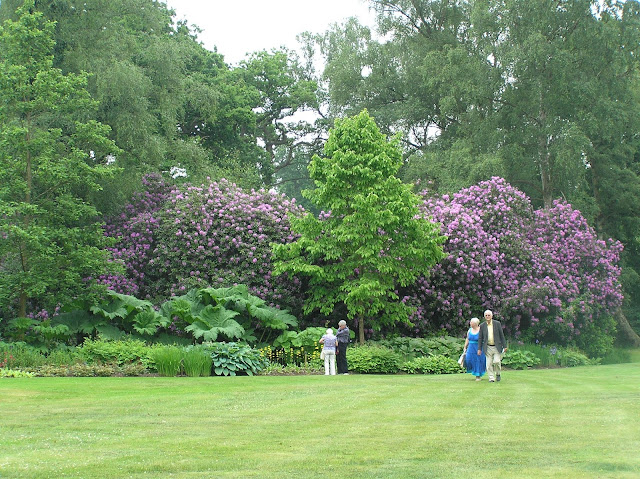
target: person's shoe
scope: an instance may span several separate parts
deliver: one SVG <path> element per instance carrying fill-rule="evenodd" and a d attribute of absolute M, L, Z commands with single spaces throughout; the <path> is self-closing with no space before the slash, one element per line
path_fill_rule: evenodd
<path fill-rule="evenodd" d="M 481 379 L 482 378 L 478 377 L 474 380 L 477 381 L 481 381 Z"/>
<path fill-rule="evenodd" d="M 348 374 L 350 373 L 347 372 L 343 373 L 343 375 L 350 375 Z"/>
<path fill-rule="evenodd" d="M 497 373 L 496 380 L 497 381 L 499 382 L 501 380 L 501 376 L 502 375 L 498 374 Z"/>
<path fill-rule="evenodd" d="M 492 377 L 491 379 L 490 377 L 489 382 L 495 382 L 495 381 Z"/>

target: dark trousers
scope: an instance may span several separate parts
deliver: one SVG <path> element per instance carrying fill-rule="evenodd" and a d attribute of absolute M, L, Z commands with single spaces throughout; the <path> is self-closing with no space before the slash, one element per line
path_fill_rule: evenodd
<path fill-rule="evenodd" d="M 338 353 L 336 357 L 337 359 L 337 364 L 338 374 L 343 374 L 348 372 L 348 365 L 347 361 L 346 352 L 348 347 L 348 343 L 338 343 Z"/>

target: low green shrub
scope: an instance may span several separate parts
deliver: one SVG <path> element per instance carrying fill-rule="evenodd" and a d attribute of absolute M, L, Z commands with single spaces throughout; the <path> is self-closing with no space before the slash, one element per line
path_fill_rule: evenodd
<path fill-rule="evenodd" d="M 0 368 L 0 378 L 15 378 L 34 377 L 34 374 L 30 372 L 5 368 Z"/>
<path fill-rule="evenodd" d="M 632 363 L 632 357 L 631 352 L 627 349 L 618 348 L 614 348 L 605 356 L 601 359 L 601 364 L 617 364 Z"/>
<path fill-rule="evenodd" d="M 8 343 L 0 342 L 0 367 L 11 369 L 25 369 L 36 368 L 42 365 L 46 364 L 46 356 L 41 352 L 23 342 Z"/>
<path fill-rule="evenodd" d="M 112 341 L 100 339 L 95 340 L 87 339 L 78 349 L 78 353 L 81 358 L 89 364 L 98 363 L 114 363 L 120 366 L 124 364 L 131 363 L 140 362 L 147 368 L 153 368 L 153 360 L 151 354 L 152 348 L 146 345 L 144 341 L 133 339 L 116 340 Z"/>
<path fill-rule="evenodd" d="M 185 348 L 183 359 L 183 368 L 186 375 L 190 377 L 196 377 L 209 376 L 211 375 L 211 371 L 213 359 L 209 353 L 201 348 L 196 346 Z"/>
<path fill-rule="evenodd" d="M 42 377 L 109 377 L 119 375 L 121 369 L 117 366 L 112 364 L 95 364 L 77 363 L 75 364 L 66 366 L 46 365 L 42 366 L 31 372 L 37 376 Z"/>
<path fill-rule="evenodd" d="M 252 348 L 248 345 L 239 343 L 231 342 L 227 343 L 205 342 L 200 346 L 210 354 L 213 360 L 213 371 L 215 375 L 233 376 L 240 374 L 255 375 L 267 367 L 269 363 L 268 359 L 258 350 Z"/>
<path fill-rule="evenodd" d="M 56 349 L 48 353 L 45 360 L 47 365 L 71 365 L 77 363 L 79 359 L 77 351 L 73 348 L 74 349 Z"/>
<path fill-rule="evenodd" d="M 598 364 L 599 360 L 597 359 L 591 360 L 583 353 L 579 351 L 571 349 L 559 349 L 557 354 L 558 356 L 558 365 L 565 367 L 571 367 L 594 364 Z"/>
<path fill-rule="evenodd" d="M 401 369 L 410 374 L 453 374 L 465 372 L 456 360 L 443 355 L 432 355 L 434 356 L 420 357 L 416 358 L 404 364 Z"/>
<path fill-rule="evenodd" d="M 508 350 L 505 354 L 502 360 L 502 365 L 511 369 L 524 369 L 533 367 L 539 365 L 541 361 L 533 352 L 526 350 Z"/>
<path fill-rule="evenodd" d="M 556 346 L 548 346 L 537 344 L 524 344 L 520 345 L 512 345 L 507 352 L 507 356 L 517 351 L 527 352 L 538 358 L 539 360 L 538 366 L 546 368 L 550 367 L 554 367 L 558 365 L 558 358 L 557 353 L 559 348 Z"/>
<path fill-rule="evenodd" d="M 162 376 L 173 377 L 178 375 L 181 370 L 183 357 L 185 356 L 185 350 L 176 346 L 159 346 L 152 349 L 151 356 L 155 364 L 155 367 L 161 377 Z"/>
<path fill-rule="evenodd" d="M 312 375 L 323 374 L 323 366 L 320 360 L 315 360 L 301 366 L 295 365 L 288 365 L 286 366 L 276 363 L 269 364 L 266 368 L 260 371 L 259 375 L 268 376 L 279 376 L 302 375 Z"/>
<path fill-rule="evenodd" d="M 131 363 L 125 364 L 119 367 L 120 371 L 123 376 L 131 377 L 142 376 L 148 374 L 148 370 L 142 363 L 138 362 L 139 363 Z"/>
<path fill-rule="evenodd" d="M 439 337 L 423 338 L 397 337 L 381 340 L 374 343 L 391 349 L 400 354 L 407 361 L 414 358 L 439 355 L 448 357 L 452 359 L 457 359 L 462 351 L 464 346 L 464 339 L 448 336 L 437 336 Z"/>
<path fill-rule="evenodd" d="M 390 374 L 397 373 L 400 369 L 401 359 L 401 355 L 389 348 L 373 344 L 375 345 L 362 345 L 348 348 L 347 353 L 347 359 L 350 370 L 360 373 L 367 373 Z"/>
<path fill-rule="evenodd" d="M 122 376 L 141 376 L 149 372 L 139 363 L 134 363 L 126 364 L 120 367 L 113 364 L 96 364 L 76 363 L 71 365 L 45 365 L 31 371 L 35 376 L 44 377 L 99 377 Z"/>

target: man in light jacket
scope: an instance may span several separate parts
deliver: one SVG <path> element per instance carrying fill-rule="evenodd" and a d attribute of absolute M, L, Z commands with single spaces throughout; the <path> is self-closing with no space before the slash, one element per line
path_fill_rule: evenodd
<path fill-rule="evenodd" d="M 484 313 L 485 322 L 480 325 L 479 338 L 478 340 L 479 344 L 478 355 L 485 354 L 486 358 L 486 368 L 489 378 L 489 382 L 501 381 L 501 361 L 503 353 L 507 350 L 507 346 L 501 324 L 499 321 L 493 319 L 493 314 L 491 310 L 486 310 Z"/>

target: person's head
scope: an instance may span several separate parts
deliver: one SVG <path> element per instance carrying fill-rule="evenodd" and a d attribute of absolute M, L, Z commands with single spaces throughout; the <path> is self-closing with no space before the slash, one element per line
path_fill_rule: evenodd
<path fill-rule="evenodd" d="M 493 314 L 491 310 L 486 310 L 484 313 L 484 317 L 487 322 L 491 322 L 493 317 Z"/>
<path fill-rule="evenodd" d="M 339 328 L 340 329 L 344 329 L 346 326 L 346 321 L 344 320 L 340 320 L 338 324 Z"/>
<path fill-rule="evenodd" d="M 328 328 L 326 331 L 326 334 L 329 336 L 333 336 L 334 334 L 332 328 Z"/>
<path fill-rule="evenodd" d="M 470 325 L 472 328 L 476 328 L 479 324 L 480 322 L 478 318 L 475 317 L 470 320 Z"/>

